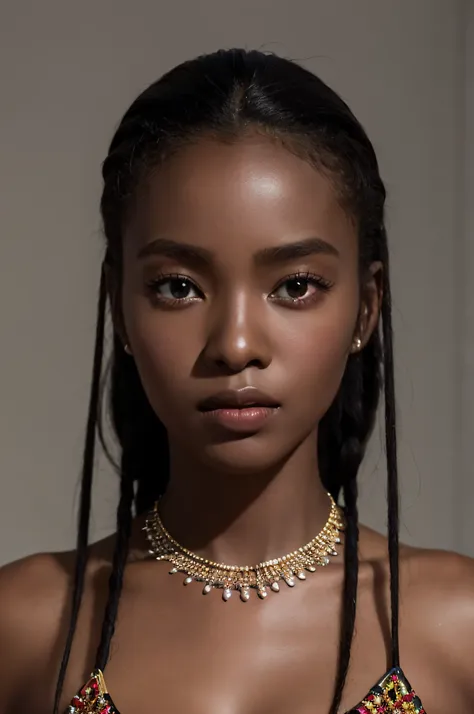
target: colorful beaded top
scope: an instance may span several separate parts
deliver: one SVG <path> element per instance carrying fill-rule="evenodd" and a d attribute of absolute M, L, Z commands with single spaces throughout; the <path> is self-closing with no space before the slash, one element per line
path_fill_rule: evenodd
<path fill-rule="evenodd" d="M 392 712 L 411 714 L 426 714 L 426 713 L 419 698 L 413 690 L 400 668 L 393 668 L 374 686 L 360 704 L 348 712 L 348 714 L 370 714 L 374 713 L 385 714 Z"/>
<path fill-rule="evenodd" d="M 393 668 L 370 691 L 360 704 L 350 710 L 347 714 L 426 714 L 420 700 L 412 689 L 400 668 Z M 73 699 L 65 714 L 119 714 L 118 710 L 114 705 L 108 692 L 102 672 L 98 670 L 92 674 L 91 678 Z"/>

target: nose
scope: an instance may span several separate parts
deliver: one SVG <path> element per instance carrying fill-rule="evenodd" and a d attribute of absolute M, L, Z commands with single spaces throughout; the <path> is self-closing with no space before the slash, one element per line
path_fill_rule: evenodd
<path fill-rule="evenodd" d="M 261 315 L 264 306 L 242 292 L 225 300 L 220 301 L 210 318 L 210 326 L 208 338 L 204 351 L 202 355 L 208 367 L 229 373 L 238 373 L 249 367 L 255 367 L 262 370 L 268 367 L 272 360 L 268 333 Z"/>

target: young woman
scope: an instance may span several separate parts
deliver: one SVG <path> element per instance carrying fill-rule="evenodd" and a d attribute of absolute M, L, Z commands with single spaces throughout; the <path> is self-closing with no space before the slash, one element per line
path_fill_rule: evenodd
<path fill-rule="evenodd" d="M 146 90 L 124 115 L 103 166 L 104 186 L 101 205 L 106 245 L 100 292 L 94 367 L 84 461 L 77 552 L 37 555 L 4 568 L 0 577 L 0 714 L 63 712 L 233 714 L 371 712 L 474 712 L 474 566 L 461 556 L 398 546 L 396 442 L 389 271 L 384 215 L 385 194 L 371 142 L 344 102 L 318 78 L 296 64 L 272 55 L 234 50 L 214 53 L 180 65 Z M 109 399 L 113 424 L 121 449 L 119 502 L 116 536 L 88 546 L 94 447 L 99 419 L 105 319 L 108 300 L 115 325 Z M 357 523 L 357 475 L 384 388 L 388 482 L 388 540 Z"/>

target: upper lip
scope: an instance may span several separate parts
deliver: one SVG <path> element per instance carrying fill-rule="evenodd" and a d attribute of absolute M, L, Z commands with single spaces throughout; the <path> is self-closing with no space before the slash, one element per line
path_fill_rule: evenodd
<path fill-rule="evenodd" d="M 254 387 L 248 387 L 238 390 L 228 390 L 222 391 L 199 402 L 198 407 L 200 411 L 210 411 L 220 409 L 235 409 L 254 406 L 257 407 L 275 407 L 279 406 L 278 402 L 270 396 Z"/>

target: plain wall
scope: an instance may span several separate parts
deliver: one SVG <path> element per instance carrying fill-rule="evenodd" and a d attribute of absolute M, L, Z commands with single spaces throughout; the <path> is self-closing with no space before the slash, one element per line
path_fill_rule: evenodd
<path fill-rule="evenodd" d="M 460 362 L 461 366 L 458 377 L 461 394 L 461 409 L 459 421 L 459 431 L 461 440 L 459 470 L 460 478 L 456 496 L 456 500 L 459 548 L 468 553 L 474 553 L 474 519 L 472 515 L 474 502 L 473 451 L 474 417 L 474 224 L 474 2 L 466 0 L 465 11 L 465 78 L 464 125 L 462 131 L 464 180 L 460 190 L 464 200 L 463 213 L 464 218 L 463 249 L 458 268 L 459 291 L 457 300 L 460 341 Z"/>
<path fill-rule="evenodd" d="M 74 542 L 75 512 L 92 358 L 96 302 L 102 246 L 99 221 L 100 167 L 115 126 L 136 94 L 177 62 L 220 47 L 241 46 L 271 50 L 304 63 L 343 95 L 366 128 L 375 145 L 388 191 L 388 220 L 394 291 L 403 540 L 424 545 L 469 550 L 474 532 L 469 507 L 459 508 L 459 493 L 472 497 L 460 434 L 464 392 L 458 376 L 464 360 L 459 302 L 470 286 L 458 286 L 465 258 L 466 225 L 462 222 L 466 173 L 463 144 L 466 115 L 464 58 L 466 5 L 452 0 L 306 0 L 255 0 L 158 3 L 154 0 L 85 0 L 81 2 L 2 0 L 0 27 L 0 223 L 0 324 L 1 328 L 0 413 L 0 470 L 1 476 L 0 563 L 34 551 L 69 548 Z M 385 522 L 385 474 L 380 431 L 376 431 L 361 478 L 362 516 L 366 523 L 383 530 Z M 109 467 L 100 458 L 94 498 L 93 538 L 103 536 L 112 530 L 118 485 Z"/>

